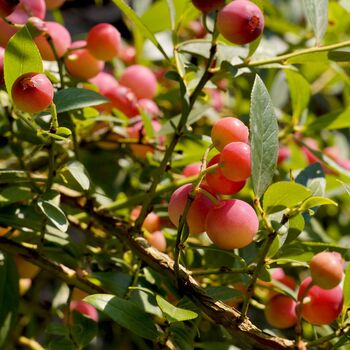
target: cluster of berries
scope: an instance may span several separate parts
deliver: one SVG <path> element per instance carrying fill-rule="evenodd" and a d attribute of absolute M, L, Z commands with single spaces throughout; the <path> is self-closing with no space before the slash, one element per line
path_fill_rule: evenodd
<path fill-rule="evenodd" d="M 187 222 L 190 234 L 197 234 L 206 232 L 211 240 L 219 247 L 223 249 L 243 248 L 252 242 L 259 228 L 259 220 L 253 208 L 243 200 L 235 199 L 220 199 L 220 195 L 232 195 L 240 191 L 244 186 L 251 172 L 250 161 L 249 130 L 242 121 L 234 117 L 224 117 L 214 124 L 211 134 L 213 144 L 220 152 L 209 161 L 206 175 L 193 199 L 187 214 Z M 178 226 L 186 205 L 187 200 L 193 189 L 190 183 L 177 189 L 171 196 L 168 209 L 169 217 L 174 225 Z"/>

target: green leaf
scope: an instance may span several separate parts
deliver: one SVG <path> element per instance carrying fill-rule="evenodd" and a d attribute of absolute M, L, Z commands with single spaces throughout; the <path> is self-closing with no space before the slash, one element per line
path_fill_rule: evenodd
<path fill-rule="evenodd" d="M 27 207 L 29 206 L 19 205 L 17 204 L 12 206 L 6 207 L 1 209 L 0 214 L 0 223 L 5 226 L 9 226 L 20 229 L 26 228 L 34 231 L 38 231 L 42 230 L 43 220 L 42 216 L 37 213 L 33 206 Z"/>
<path fill-rule="evenodd" d="M 9 187 L 4 188 L 0 193 L 0 205 L 6 205 L 21 201 L 32 199 L 34 195 L 28 187 L 9 186 Z"/>
<path fill-rule="evenodd" d="M 327 63 L 328 61 L 328 56 L 327 52 L 316 52 L 314 53 L 307 53 L 298 55 L 294 57 L 292 57 L 286 60 L 285 64 L 300 64 L 321 63 Z"/>
<path fill-rule="evenodd" d="M 327 29 L 328 23 L 328 0 L 303 0 L 305 11 L 306 16 L 312 27 L 316 37 L 317 43 L 319 45 Z"/>
<path fill-rule="evenodd" d="M 98 327 L 96 322 L 88 317 L 74 310 L 72 313 L 73 322 L 73 326 L 71 328 L 72 336 L 75 342 L 82 347 L 87 346 L 97 334 Z"/>
<path fill-rule="evenodd" d="M 105 97 L 94 91 L 85 89 L 72 87 L 73 88 L 69 88 L 57 91 L 54 96 L 54 102 L 56 106 L 57 113 L 61 113 L 78 109 L 99 105 L 110 101 Z"/>
<path fill-rule="evenodd" d="M 55 205 L 51 202 L 45 201 L 38 201 L 38 203 L 37 204 L 41 211 L 49 220 L 55 227 L 63 232 L 66 232 L 69 226 L 69 224 L 65 214 L 59 207 Z"/>
<path fill-rule="evenodd" d="M 338 62 L 349 62 L 350 60 L 350 51 L 347 51 L 336 50 L 328 52 L 328 58 L 331 60 Z"/>
<path fill-rule="evenodd" d="M 289 219 L 288 224 L 288 234 L 286 238 L 285 244 L 288 244 L 295 240 L 304 229 L 305 225 L 305 221 L 302 215 L 300 214 L 299 214 Z"/>
<path fill-rule="evenodd" d="M 171 29 L 174 30 L 176 25 L 176 12 L 174 2 L 173 0 L 167 0 L 167 4 L 168 6 L 170 19 L 171 25 Z"/>
<path fill-rule="evenodd" d="M 170 61 L 170 60 L 165 51 L 158 41 L 155 36 L 147 27 L 140 18 L 132 9 L 129 5 L 122 0 L 112 0 L 115 5 L 123 12 L 125 16 L 135 24 L 143 35 L 151 41 L 158 49 L 162 54 L 166 60 Z"/>
<path fill-rule="evenodd" d="M 7 92 L 11 97 L 11 89 L 14 82 L 18 77 L 26 73 L 32 72 L 41 73 L 43 72 L 42 60 L 39 51 L 32 38 L 26 25 L 21 30 L 11 37 L 6 47 L 4 61 L 4 75 Z"/>
<path fill-rule="evenodd" d="M 333 205 L 337 206 L 338 204 L 332 200 L 328 198 L 322 197 L 312 197 L 305 200 L 300 207 L 301 212 L 302 211 L 305 211 L 312 208 L 323 205 Z"/>
<path fill-rule="evenodd" d="M 240 297 L 242 296 L 242 292 L 238 290 L 231 288 L 232 287 L 221 286 L 215 287 L 217 286 L 212 286 L 205 288 L 207 295 L 217 300 L 220 300 L 227 301 L 233 298 Z"/>
<path fill-rule="evenodd" d="M 106 314 L 121 326 L 133 332 L 139 336 L 147 339 L 154 340 L 160 335 L 155 326 L 152 317 L 129 301 L 112 295 L 104 294 L 95 294 L 87 297 L 83 300 L 85 301 L 93 306 L 100 311 Z"/>
<path fill-rule="evenodd" d="M 88 191 L 90 187 L 90 180 L 87 172 L 83 164 L 77 161 L 71 161 L 73 162 L 69 162 L 63 170 L 62 174 L 68 184 L 79 190 Z"/>
<path fill-rule="evenodd" d="M 165 317 L 169 323 L 184 321 L 194 319 L 198 317 L 197 313 L 190 310 L 187 310 L 182 308 L 176 307 L 167 301 L 159 295 L 158 296 L 157 294 L 156 299 L 158 305 L 162 311 Z"/>
<path fill-rule="evenodd" d="M 294 207 L 305 200 L 307 198 L 311 196 L 311 191 L 304 186 L 293 182 L 282 181 L 272 184 L 266 191 L 263 198 L 263 206 L 264 210 L 268 213 L 272 213 L 280 211 L 284 209 Z"/>
<path fill-rule="evenodd" d="M 344 297 L 343 306 L 343 311 L 342 316 L 343 320 L 344 320 L 350 307 L 350 265 L 349 263 L 345 271 L 345 277 L 343 287 L 343 293 Z"/>
<path fill-rule="evenodd" d="M 254 192 L 257 197 L 261 197 L 272 181 L 272 180 L 276 167 L 278 151 L 278 127 L 277 118 L 275 114 L 271 99 L 265 86 L 261 79 L 257 74 L 254 84 L 251 97 L 250 120 L 251 151 L 252 157 L 251 161 L 252 167 L 252 180 Z"/>
<path fill-rule="evenodd" d="M 107 271 L 103 272 L 94 272 L 87 277 L 90 281 L 99 285 L 101 284 L 104 288 L 110 291 L 118 296 L 124 296 L 127 291 L 129 286 L 132 282 L 131 276 L 127 274 L 122 272 L 112 271 Z"/>
<path fill-rule="evenodd" d="M 0 252 L 0 347 L 2 348 L 7 337 L 11 331 L 15 324 L 20 299 L 19 292 L 19 279 L 16 266 L 12 258 L 8 255 Z"/>
<path fill-rule="evenodd" d="M 299 119 L 302 113 L 308 105 L 310 98 L 311 93 L 310 86 L 308 82 L 302 75 L 297 72 L 293 70 L 285 70 L 286 75 L 290 91 L 291 99 L 292 103 L 293 117 Z"/>
<path fill-rule="evenodd" d="M 334 111 L 316 119 L 316 120 L 307 125 L 307 130 L 313 131 L 312 133 L 323 130 L 323 129 L 332 130 L 346 128 L 350 127 L 350 107 L 345 108 L 347 109 L 343 109 L 336 111 Z"/>

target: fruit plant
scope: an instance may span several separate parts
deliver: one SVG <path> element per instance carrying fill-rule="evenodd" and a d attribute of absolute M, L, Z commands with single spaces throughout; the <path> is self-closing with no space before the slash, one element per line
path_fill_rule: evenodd
<path fill-rule="evenodd" d="M 105 8 L 101 1 L 88 1 L 89 11 L 98 17 L 77 36 L 66 17 L 76 1 L 52 0 L 0 0 L 0 349 L 102 350 L 195 349 L 350 349 L 350 202 L 349 33 L 350 7 L 344 0 L 253 0 L 202 0 L 109 1 L 106 9 L 121 16 L 119 23 L 110 23 L 110 16 L 97 16 Z"/>

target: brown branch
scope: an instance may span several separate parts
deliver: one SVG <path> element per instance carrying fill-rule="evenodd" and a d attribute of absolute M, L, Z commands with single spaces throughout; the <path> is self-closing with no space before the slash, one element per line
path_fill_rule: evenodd
<path fill-rule="evenodd" d="M 156 249 L 151 247 L 144 238 L 134 236 L 135 228 L 130 226 L 128 223 L 103 215 L 94 213 L 90 216 L 94 222 L 99 224 L 107 232 L 115 236 L 128 245 L 137 256 L 145 263 L 153 269 L 169 279 L 178 289 L 179 293 L 189 298 L 212 322 L 222 325 L 232 334 L 236 336 L 239 335 L 242 340 L 254 346 L 254 349 L 271 350 L 277 350 L 296 349 L 295 342 L 290 340 L 270 335 L 264 332 L 252 324 L 250 320 L 246 317 L 241 322 L 241 313 L 237 310 L 228 306 L 222 302 L 209 297 L 204 290 L 185 268 L 180 265 L 178 277 L 174 270 L 174 260 L 167 255 L 160 252 Z M 69 285 L 74 286 L 90 294 L 101 293 L 108 293 L 108 291 L 90 282 L 87 277 L 78 275 L 77 272 L 63 265 L 51 261 L 34 249 L 26 247 L 19 243 L 10 240 L 4 237 L 0 237 L 0 249 L 11 254 L 18 254 L 28 261 L 51 273 L 65 282 Z"/>
<path fill-rule="evenodd" d="M 180 266 L 179 273 L 177 277 L 174 270 L 175 261 L 168 256 L 151 247 L 144 238 L 133 235 L 134 228 L 125 223 L 107 216 L 97 215 L 93 216 L 106 231 L 116 236 L 130 247 L 135 254 L 153 269 L 169 279 L 182 295 L 186 296 L 209 318 L 215 323 L 224 326 L 231 334 L 238 335 L 245 341 L 254 346 L 255 349 L 269 350 L 296 349 L 294 341 L 270 335 L 264 332 L 252 324 L 250 320 L 246 317 L 241 321 L 241 313 L 234 308 L 228 307 L 227 305 L 208 296 L 198 283 L 184 267 Z"/>

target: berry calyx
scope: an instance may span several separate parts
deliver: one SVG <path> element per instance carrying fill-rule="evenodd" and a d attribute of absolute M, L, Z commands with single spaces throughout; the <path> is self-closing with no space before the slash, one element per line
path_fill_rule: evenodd
<path fill-rule="evenodd" d="M 49 79 L 44 74 L 36 73 L 30 72 L 32 73 L 27 73 L 19 77 L 14 83 L 12 87 L 12 97 L 13 101 L 17 108 L 25 112 L 32 113 L 37 113 L 45 110 L 52 102 L 54 94 L 54 90 L 52 85 Z"/>
<path fill-rule="evenodd" d="M 235 44 L 246 44 L 251 42 L 258 38 L 262 32 L 264 27 L 264 18 L 262 12 L 259 7 L 249 0 L 234 0 L 219 11 L 217 19 L 217 27 L 219 32 L 229 41 Z"/>

